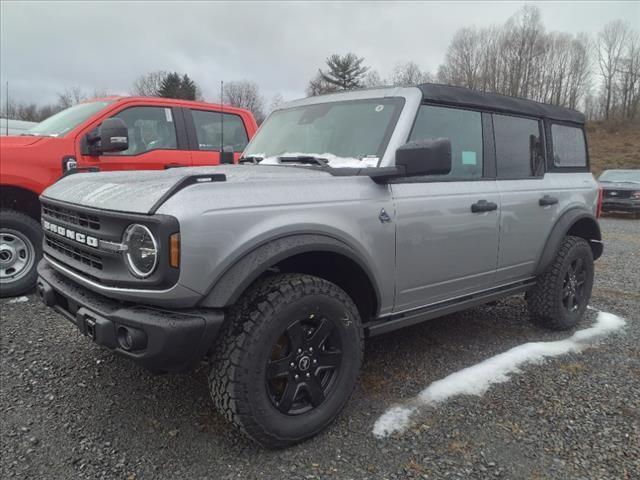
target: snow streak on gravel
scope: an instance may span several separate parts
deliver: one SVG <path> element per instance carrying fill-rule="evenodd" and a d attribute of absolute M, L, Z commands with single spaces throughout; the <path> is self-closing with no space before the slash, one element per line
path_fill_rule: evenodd
<path fill-rule="evenodd" d="M 571 352 L 580 352 L 598 340 L 625 325 L 625 320 L 611 313 L 599 312 L 595 323 L 592 327 L 575 332 L 571 337 L 563 340 L 547 342 L 534 342 L 523 344 L 432 383 L 415 398 L 404 405 L 395 406 L 387 410 L 376 422 L 373 429 L 374 435 L 379 438 L 385 437 L 397 432 L 403 432 L 409 425 L 412 417 L 419 409 L 435 405 L 457 395 L 482 395 L 494 384 L 508 381 L 511 373 L 521 373 L 520 366 L 530 363 L 539 363 L 548 357 L 555 357 Z"/>
<path fill-rule="evenodd" d="M 20 296 L 22 297 L 18 297 L 10 299 L 7 303 L 13 304 L 14 303 L 19 303 L 26 302 L 30 299 L 26 296 Z"/>

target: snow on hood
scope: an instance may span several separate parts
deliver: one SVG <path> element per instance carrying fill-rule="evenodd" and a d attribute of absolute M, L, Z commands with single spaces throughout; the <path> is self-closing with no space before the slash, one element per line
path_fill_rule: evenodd
<path fill-rule="evenodd" d="M 144 171 L 126 171 L 87 173 L 76 173 L 63 178 L 45 190 L 42 195 L 46 198 L 89 207 L 125 212 L 140 213 L 148 213 L 164 194 L 184 178 L 193 175 L 226 174 L 226 182 L 257 182 L 293 179 L 295 181 L 308 178 L 325 177 L 329 174 L 318 169 L 254 165 L 225 165 L 221 166 L 178 168 L 166 170 Z M 206 185 L 216 189 L 216 183 Z"/>
<path fill-rule="evenodd" d="M 414 399 L 402 405 L 395 406 L 387 410 L 375 423 L 373 430 L 374 435 L 379 438 L 402 432 L 409 427 L 412 417 L 422 409 L 441 403 L 452 397 L 460 395 L 482 395 L 494 384 L 506 382 L 510 379 L 510 374 L 521 372 L 520 367 L 525 364 L 542 362 L 545 358 L 558 356 L 573 352 L 580 352 L 600 339 L 624 326 L 625 320 L 611 313 L 599 312 L 596 321 L 592 327 L 577 331 L 568 339 L 546 342 L 534 342 L 523 344 L 474 365 L 451 374 L 443 379 L 433 382 Z"/>
<path fill-rule="evenodd" d="M 282 164 L 278 158 L 279 157 L 289 157 L 308 156 L 315 157 L 327 160 L 330 167 L 337 168 L 368 168 L 377 167 L 379 161 L 379 157 L 367 157 L 360 159 L 352 157 L 342 157 L 334 155 L 330 153 L 316 154 L 318 153 L 299 153 L 301 152 L 291 153 L 287 152 L 276 156 L 269 157 L 264 154 L 251 155 L 257 157 L 263 157 L 263 161 L 259 161 L 261 165 L 278 165 Z M 288 161 L 286 164 L 291 165 Z"/>

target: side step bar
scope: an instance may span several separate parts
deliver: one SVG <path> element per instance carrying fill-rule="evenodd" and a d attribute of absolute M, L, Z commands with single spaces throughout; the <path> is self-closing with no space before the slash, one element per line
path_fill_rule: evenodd
<path fill-rule="evenodd" d="M 416 324 L 432 319 L 491 302 L 505 297 L 518 294 L 524 292 L 534 286 L 536 282 L 534 278 L 528 280 L 506 285 L 492 289 L 437 303 L 409 311 L 396 314 L 384 319 L 377 319 L 364 326 L 366 336 L 371 337 Z"/>

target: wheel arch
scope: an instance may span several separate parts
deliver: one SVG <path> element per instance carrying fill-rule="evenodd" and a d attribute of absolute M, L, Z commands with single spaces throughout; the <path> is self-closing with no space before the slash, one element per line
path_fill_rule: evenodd
<path fill-rule="evenodd" d="M 374 276 L 364 260 L 347 244 L 335 238 L 319 234 L 294 234 L 269 241 L 249 252 L 239 259 L 218 278 L 209 292 L 201 302 L 199 306 L 223 308 L 234 304 L 247 289 L 260 278 L 272 272 L 309 274 L 323 278 L 340 286 L 353 300 L 360 312 L 363 322 L 374 316 L 380 307 L 381 299 L 380 287 L 377 283 Z"/>
<path fill-rule="evenodd" d="M 2 184 L 0 190 L 0 208 L 14 210 L 25 214 L 39 222 L 40 220 L 40 203 L 38 194 L 27 188 L 10 185 Z"/>
<path fill-rule="evenodd" d="M 602 237 L 598 221 L 592 213 L 582 208 L 574 208 L 562 214 L 554 226 L 546 242 L 536 269 L 536 276 L 545 271 L 555 256 L 563 240 L 567 235 L 580 237 L 586 240 L 589 244 L 593 254 L 594 260 L 600 257 L 603 251 Z"/>

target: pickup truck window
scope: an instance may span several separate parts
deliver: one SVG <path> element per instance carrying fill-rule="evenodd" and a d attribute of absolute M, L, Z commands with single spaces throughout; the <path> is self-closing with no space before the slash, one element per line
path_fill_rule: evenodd
<path fill-rule="evenodd" d="M 556 124 L 553 124 L 551 129 L 552 133 L 553 153 L 554 165 L 561 167 L 583 167 L 587 165 L 585 140 L 583 130 L 579 128 Z"/>
<path fill-rule="evenodd" d="M 132 107 L 124 110 L 115 115 L 114 118 L 119 118 L 123 120 L 127 126 L 129 135 L 129 148 L 124 151 L 111 154 L 109 155 L 122 155 L 126 156 L 137 155 L 148 151 L 161 149 L 168 150 L 173 150 L 177 149 L 177 144 L 176 131 L 171 108 L 161 107 Z"/>
<path fill-rule="evenodd" d="M 512 179 L 542 176 L 544 172 L 544 157 L 542 153 L 542 145 L 539 121 L 527 118 L 505 115 L 494 114 L 493 117 L 495 142 L 496 146 L 497 172 L 498 178 L 507 179 Z"/>
<path fill-rule="evenodd" d="M 361 100 L 321 103 L 291 108 L 277 111 L 270 115 L 245 151 L 244 156 L 278 157 L 287 154 L 332 155 L 346 159 L 362 159 L 366 158 L 377 159 L 382 157 L 404 103 L 402 98 L 380 98 Z"/>
<path fill-rule="evenodd" d="M 248 143 L 248 137 L 242 119 L 237 115 L 208 111 L 196 110 L 192 110 L 193 117 L 198 145 L 200 150 L 221 151 L 223 146 L 232 146 L 235 152 L 242 152 Z"/>
<path fill-rule="evenodd" d="M 412 132 L 409 140 L 448 138 L 451 143 L 452 166 L 451 173 L 442 177 L 463 179 L 472 178 L 481 178 L 483 171 L 483 143 L 481 113 L 475 111 L 426 105 L 420 107 Z"/>
<path fill-rule="evenodd" d="M 111 101 L 101 101 L 97 102 L 81 103 L 66 109 L 50 117 L 36 125 L 26 133 L 26 135 L 59 137 L 64 135 L 112 103 Z"/>

